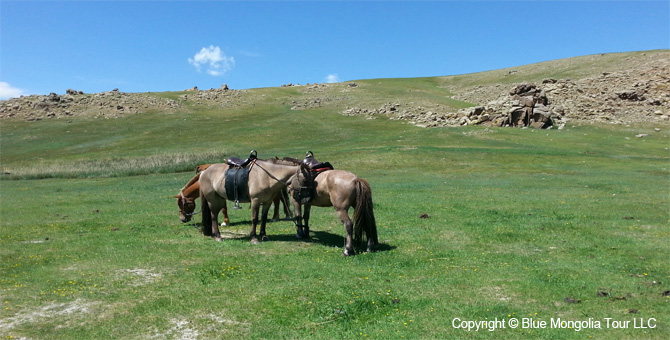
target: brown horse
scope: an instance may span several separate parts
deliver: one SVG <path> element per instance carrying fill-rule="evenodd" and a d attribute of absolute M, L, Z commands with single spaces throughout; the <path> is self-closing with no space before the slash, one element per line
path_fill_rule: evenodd
<path fill-rule="evenodd" d="M 205 164 L 196 167 L 197 174 L 180 190 L 179 194 L 174 196 L 177 200 L 177 204 L 179 208 L 179 215 L 180 219 L 184 224 L 190 221 L 195 212 L 196 205 L 195 200 L 200 197 L 200 185 L 199 180 L 200 176 L 200 172 L 208 168 L 212 164 Z M 290 217 L 290 212 L 287 205 L 288 199 L 288 193 L 284 189 L 281 194 L 283 196 L 278 196 L 273 200 L 274 206 L 273 221 L 279 221 L 280 219 L 279 215 L 280 203 L 283 203 L 283 209 L 286 217 Z M 227 206 L 224 202 L 221 212 L 223 213 L 224 219 L 220 226 L 226 226 L 230 223 L 227 211 Z"/>
<path fill-rule="evenodd" d="M 378 244 L 378 239 L 376 223 L 373 211 L 372 195 L 369 183 L 365 180 L 348 171 L 340 170 L 328 170 L 315 174 L 307 165 L 302 164 L 299 171 L 291 180 L 291 185 L 289 189 L 294 199 L 294 206 L 297 229 L 296 238 L 309 238 L 309 224 L 310 210 L 312 206 L 323 207 L 333 206 L 346 231 L 345 248 L 342 256 L 348 256 L 356 254 L 353 246 L 354 242 L 359 243 L 362 238 L 363 231 L 365 231 L 367 240 L 367 251 L 373 252 Z M 295 186 L 309 182 L 310 198 L 304 199 L 295 191 L 301 189 Z M 348 212 L 350 207 L 354 207 L 354 222 L 350 218 Z M 301 205 L 304 205 L 304 216 L 301 212 Z"/>
<path fill-rule="evenodd" d="M 262 241 L 268 240 L 265 229 L 267 220 L 267 215 L 271 204 L 286 187 L 287 180 L 295 174 L 299 167 L 296 163 L 279 160 L 265 160 L 255 159 L 249 173 L 248 185 L 252 214 L 251 218 L 252 224 L 250 235 L 253 244 L 260 242 L 257 237 L 256 230 L 259 219 L 259 210 L 262 205 L 260 236 Z M 213 164 L 199 176 L 203 234 L 214 237 L 218 241 L 222 240 L 218 226 L 218 213 L 226 204 L 226 200 L 234 200 L 233 194 L 227 195 L 225 188 L 225 173 L 228 168 L 228 164 Z"/>
<path fill-rule="evenodd" d="M 179 216 L 182 223 L 186 223 L 190 221 L 195 212 L 196 205 L 195 201 L 200 195 L 200 189 L 199 180 L 201 172 L 208 168 L 212 164 L 205 164 L 203 165 L 199 165 L 196 169 L 196 175 L 180 190 L 179 194 L 174 196 L 177 200 L 177 204 L 179 208 Z M 224 220 L 221 226 L 229 225 L 229 218 L 227 212 L 227 206 L 224 204 L 221 210 L 224 216 Z"/>

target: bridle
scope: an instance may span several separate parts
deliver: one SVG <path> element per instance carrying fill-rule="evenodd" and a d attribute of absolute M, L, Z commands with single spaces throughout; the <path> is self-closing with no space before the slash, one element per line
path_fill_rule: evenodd
<path fill-rule="evenodd" d="M 188 202 L 187 199 L 183 193 L 183 189 L 181 189 L 179 194 L 180 194 L 181 205 L 179 209 L 180 214 L 181 214 L 186 217 L 190 218 L 195 215 L 199 213 L 199 211 L 196 211 L 194 208 L 194 211 L 190 213 L 188 213 L 181 207 L 185 207 L 186 203 Z"/>

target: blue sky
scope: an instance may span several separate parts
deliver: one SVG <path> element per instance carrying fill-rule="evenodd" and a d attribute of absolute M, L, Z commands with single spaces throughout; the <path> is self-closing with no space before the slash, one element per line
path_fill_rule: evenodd
<path fill-rule="evenodd" d="M 288 83 L 300 84 L 363 79 L 452 75 L 483 71 L 589 54 L 670 48 L 670 1 L 354 1 L 86 1 L 21 1 L 1 0 L 0 5 L 0 100 L 16 95 L 63 93 L 70 88 L 92 93 L 118 89 L 123 92 L 178 91 L 197 86 L 201 89 L 218 88 L 224 83 L 235 89 L 279 86 Z"/>

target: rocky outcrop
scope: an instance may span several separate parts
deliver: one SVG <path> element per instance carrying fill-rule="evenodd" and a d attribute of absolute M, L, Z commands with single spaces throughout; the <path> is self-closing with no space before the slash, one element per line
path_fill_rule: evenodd
<path fill-rule="evenodd" d="M 647 60 L 638 58 L 633 60 L 627 69 L 614 72 L 604 72 L 596 76 L 586 77 L 577 80 L 548 78 L 536 83 L 526 82 L 510 85 L 496 84 L 474 86 L 465 90 L 457 90 L 447 85 L 443 87 L 449 91 L 457 93 L 450 98 L 478 105 L 458 110 L 438 105 L 416 105 L 412 103 L 403 103 L 401 97 L 397 102 L 384 104 L 380 107 L 347 107 L 342 113 L 346 115 L 386 115 L 393 119 L 406 120 L 415 125 L 425 127 L 478 125 L 547 128 L 561 128 L 569 121 L 586 123 L 599 122 L 616 124 L 647 123 L 670 123 L 670 59 L 665 58 L 668 53 L 650 56 Z"/>
<path fill-rule="evenodd" d="M 80 91 L 68 89 L 64 95 L 57 94 L 24 96 L 0 102 L 0 118 L 12 118 L 32 121 L 46 119 L 79 116 L 86 116 L 98 118 L 115 118 L 130 114 L 157 110 L 166 111 L 174 111 L 180 107 L 179 103 L 170 99 L 158 97 L 150 94 L 125 93 L 115 90 L 93 94 L 85 94 Z"/>
<path fill-rule="evenodd" d="M 616 124 L 628 124 L 642 122 L 670 122 L 670 60 L 662 55 L 645 63 L 631 61 L 630 68 L 615 72 L 604 72 L 598 75 L 575 80 L 549 78 L 535 84 L 531 83 L 513 85 L 509 95 L 504 93 L 505 87 L 499 84 L 484 86 L 478 86 L 454 96 L 455 99 L 479 103 L 483 107 L 482 111 L 489 114 L 496 125 L 522 126 L 516 118 L 523 115 L 523 110 L 528 108 L 528 100 L 522 98 L 533 94 L 533 114 L 540 113 L 543 117 L 533 117 L 538 119 L 551 121 L 553 126 L 559 126 L 567 121 L 584 122 L 602 122 Z M 463 113 L 468 114 L 473 109 L 465 109 Z M 515 94 L 521 98 L 514 98 Z"/>
<path fill-rule="evenodd" d="M 179 96 L 179 100 L 193 102 L 198 105 L 203 105 L 223 107 L 237 107 L 248 104 L 246 99 L 243 97 L 247 90 L 232 90 L 224 83 L 220 88 L 216 89 L 203 90 L 199 90 L 195 87 L 196 90 L 192 90 L 185 94 Z"/>

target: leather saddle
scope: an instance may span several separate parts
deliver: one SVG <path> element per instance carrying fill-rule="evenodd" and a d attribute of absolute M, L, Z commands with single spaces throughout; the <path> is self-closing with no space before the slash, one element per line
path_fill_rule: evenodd
<path fill-rule="evenodd" d="M 328 162 L 321 162 L 315 159 L 312 151 L 308 151 L 305 158 L 302 162 L 303 165 L 307 166 L 310 171 L 315 172 L 321 172 L 327 170 L 332 170 L 335 168 Z"/>
<path fill-rule="evenodd" d="M 257 152 L 256 150 L 252 150 L 248 158 L 244 160 L 238 157 L 232 157 L 225 159 L 225 163 L 232 167 L 243 168 L 244 168 L 255 160 L 257 159 Z"/>
<path fill-rule="evenodd" d="M 239 209 L 239 203 L 245 203 L 250 202 L 248 183 L 249 175 L 254 162 L 257 158 L 257 154 L 256 150 L 252 150 L 248 158 L 244 160 L 237 157 L 231 157 L 226 159 L 226 164 L 230 165 L 226 171 L 224 176 L 225 180 L 225 189 L 229 200 L 234 201 L 235 203 L 234 209 Z"/>

